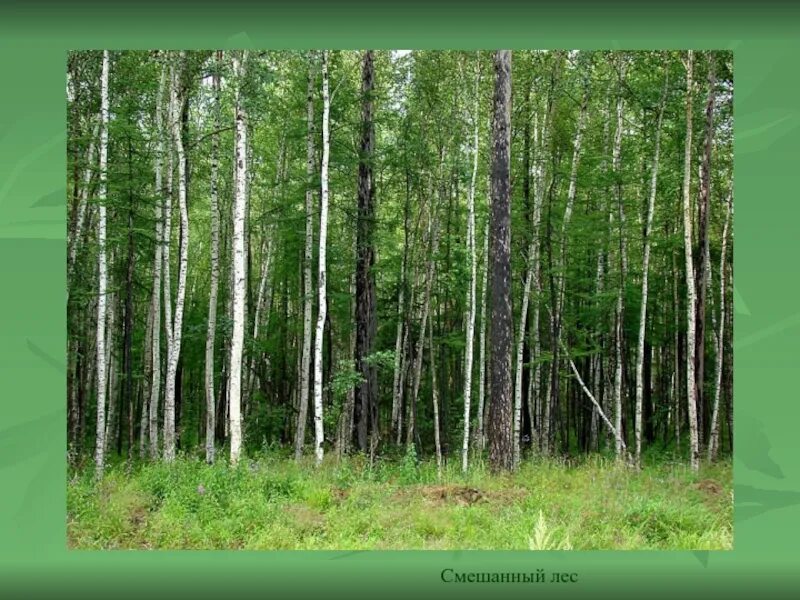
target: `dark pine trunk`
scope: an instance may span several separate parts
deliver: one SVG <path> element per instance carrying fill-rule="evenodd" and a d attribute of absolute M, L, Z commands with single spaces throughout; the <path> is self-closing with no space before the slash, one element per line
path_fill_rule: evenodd
<path fill-rule="evenodd" d="M 374 84 L 374 52 L 368 49 L 363 55 L 362 76 L 362 112 L 361 135 L 358 177 L 356 293 L 356 341 L 355 358 L 362 381 L 355 389 L 355 411 L 357 423 L 357 439 L 359 450 L 366 452 L 369 448 L 369 437 L 377 434 L 377 372 L 375 366 L 368 364 L 367 359 L 373 353 L 376 333 L 376 309 L 375 286 L 373 269 L 375 260 L 374 242 L 375 202 L 374 198 L 373 169 L 374 132 L 372 95 Z"/>
<path fill-rule="evenodd" d="M 494 53 L 495 82 L 493 104 L 491 179 L 491 230 L 490 241 L 491 285 L 491 351 L 490 366 L 491 378 L 488 432 L 490 468 L 494 471 L 511 470 L 513 465 L 511 353 L 513 328 L 512 323 L 510 258 L 511 233 L 510 228 L 510 123 L 511 97 L 511 50 L 499 50 Z"/>

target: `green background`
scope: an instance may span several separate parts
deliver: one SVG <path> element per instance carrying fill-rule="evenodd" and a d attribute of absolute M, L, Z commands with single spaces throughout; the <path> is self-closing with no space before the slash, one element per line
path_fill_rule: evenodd
<path fill-rule="evenodd" d="M 404 2 L 282 2 L 108 2 L 4 2 L 0 7 L 0 371 L 0 598 L 27 589 L 27 596 L 141 596 L 152 592 L 221 597 L 235 591 L 259 597 L 318 596 L 390 597 L 413 594 L 483 598 L 488 595 L 657 597 L 677 594 L 774 597 L 800 591 L 798 539 L 800 515 L 800 454 L 797 334 L 800 330 L 798 243 L 800 228 L 800 109 L 798 76 L 800 60 L 800 10 L 790 3 L 698 2 Z M 729 48 L 735 52 L 735 297 L 735 519 L 733 552 L 356 552 L 67 552 L 65 537 L 65 197 L 65 62 L 67 49 L 92 48 L 367 48 Z M 464 572 L 560 570 L 579 573 L 578 584 L 443 584 L 439 574 L 445 567 Z"/>

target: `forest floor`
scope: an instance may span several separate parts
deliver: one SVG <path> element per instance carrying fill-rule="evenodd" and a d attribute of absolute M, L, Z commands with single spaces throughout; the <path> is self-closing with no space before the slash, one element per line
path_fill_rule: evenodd
<path fill-rule="evenodd" d="M 729 461 L 705 466 L 696 475 L 683 463 L 661 461 L 644 466 L 639 473 L 598 455 L 573 464 L 557 460 L 526 460 L 516 474 L 491 475 L 480 460 L 462 477 L 459 461 L 451 461 L 438 480 L 435 463 L 406 460 L 376 462 L 372 467 L 363 458 L 327 459 L 318 470 L 309 462 L 298 463 L 285 457 L 268 456 L 255 461 L 247 460 L 235 470 L 222 463 L 210 466 L 198 459 L 180 458 L 171 466 L 161 463 L 110 467 L 101 483 L 94 483 L 90 469 L 72 474 L 67 491 L 67 539 L 70 548 L 209 549 L 508 549 L 529 550 L 570 549 L 660 549 L 715 550 L 732 548 L 733 506 L 732 469 Z"/>

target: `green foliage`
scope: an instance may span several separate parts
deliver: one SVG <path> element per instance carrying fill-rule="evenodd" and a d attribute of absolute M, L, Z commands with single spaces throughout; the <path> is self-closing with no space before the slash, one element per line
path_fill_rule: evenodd
<path fill-rule="evenodd" d="M 356 370 L 354 361 L 350 360 L 340 360 L 338 364 L 338 368 L 331 381 L 330 387 L 335 396 L 338 398 L 345 396 L 348 392 L 364 381 L 360 373 Z"/>
<path fill-rule="evenodd" d="M 386 350 L 384 351 L 377 351 L 365 357 L 364 361 L 369 365 L 377 367 L 380 371 L 389 371 L 394 368 L 395 354 L 394 350 Z"/>
<path fill-rule="evenodd" d="M 414 444 L 408 444 L 399 469 L 399 474 L 400 480 L 404 483 L 409 483 L 418 482 L 420 473 L 419 463 L 416 451 L 416 448 Z"/>
<path fill-rule="evenodd" d="M 89 473 L 74 474 L 67 488 L 68 542 L 75 548 L 366 549 L 510 549 L 523 550 L 656 549 L 707 550 L 732 548 L 732 465 L 727 462 L 705 467 L 696 475 L 681 464 L 661 461 L 635 472 L 604 458 L 590 458 L 567 469 L 561 460 L 526 461 L 515 475 L 493 476 L 483 470 L 480 458 L 466 476 L 460 472 L 460 461 L 447 465 L 439 481 L 434 461 L 418 461 L 412 445 L 398 462 L 378 461 L 371 467 L 366 457 L 356 456 L 338 461 L 329 458 L 316 470 L 311 461 L 298 463 L 270 453 L 255 462 L 245 460 L 235 470 L 222 461 L 210 466 L 199 459 L 179 457 L 174 464 L 154 463 L 135 466 L 130 475 L 124 463 L 110 468 L 102 482 L 95 482 Z"/>
<path fill-rule="evenodd" d="M 529 546 L 531 550 L 571 550 L 572 547 L 568 537 L 559 538 L 552 528 L 549 527 L 544 517 L 543 511 L 540 510 L 532 535 L 529 539 Z"/>

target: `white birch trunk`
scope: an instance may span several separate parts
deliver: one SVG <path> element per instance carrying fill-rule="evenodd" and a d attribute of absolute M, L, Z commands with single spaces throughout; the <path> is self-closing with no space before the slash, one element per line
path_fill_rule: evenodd
<path fill-rule="evenodd" d="M 309 59 L 309 71 L 307 79 L 307 104 L 306 185 L 305 200 L 306 224 L 303 275 L 303 341 L 301 363 L 299 409 L 295 440 L 295 458 L 299 459 L 302 455 L 305 436 L 309 396 L 309 383 L 311 356 L 313 299 L 312 263 L 313 257 L 313 228 L 314 220 L 313 191 L 312 187 L 315 163 L 313 89 L 314 81 L 314 63 L 310 54 Z"/>
<path fill-rule="evenodd" d="M 621 448 L 620 453 L 624 455 L 627 451 L 626 446 L 621 434 L 621 430 L 617 429 L 610 421 L 594 396 L 588 388 L 581 377 L 580 374 L 571 358 L 567 354 L 566 348 L 564 347 L 563 343 L 559 338 L 559 343 L 568 359 L 571 368 L 581 388 L 593 404 L 598 412 L 599 415 L 606 424 L 609 430 L 616 440 L 617 445 Z"/>
<path fill-rule="evenodd" d="M 245 279 L 246 274 L 244 245 L 246 202 L 247 164 L 247 130 L 242 103 L 241 87 L 245 72 L 244 63 L 247 59 L 247 51 L 243 51 L 241 58 L 234 52 L 233 59 L 234 75 L 236 79 L 235 152 L 236 183 L 233 206 L 232 262 L 233 270 L 232 308 L 233 320 L 230 357 L 229 394 L 230 447 L 230 464 L 237 465 L 240 458 L 242 441 L 241 420 L 241 388 L 244 327 Z"/>
<path fill-rule="evenodd" d="M 687 73 L 686 130 L 684 161 L 683 202 L 684 240 L 687 297 L 687 339 L 686 378 L 687 400 L 690 435 L 690 462 L 693 470 L 699 470 L 699 446 L 696 395 L 695 372 L 695 337 L 696 299 L 695 278 L 692 253 L 692 245 L 693 237 L 690 187 L 691 183 L 692 106 L 693 68 L 693 51 L 689 50 L 685 65 Z"/>
<path fill-rule="evenodd" d="M 75 221 L 74 234 L 72 231 L 68 241 L 69 247 L 69 252 L 68 273 L 71 275 L 73 271 L 78 247 L 82 241 L 82 235 L 91 184 L 93 166 L 96 148 L 96 143 L 95 139 L 98 135 L 99 123 L 95 123 L 87 154 L 87 163 L 84 172 L 83 186 L 80 191 L 80 196 Z"/>
<path fill-rule="evenodd" d="M 719 442 L 719 410 L 722 385 L 723 360 L 724 356 L 725 315 L 726 305 L 726 262 L 728 234 L 732 211 L 732 198 L 729 194 L 726 204 L 726 216 L 723 229 L 720 262 L 720 267 L 719 326 L 717 337 L 717 346 L 715 376 L 715 391 L 713 404 L 710 437 L 707 452 L 707 458 L 709 462 L 716 460 Z"/>
<path fill-rule="evenodd" d="M 330 140 L 329 121 L 330 107 L 328 65 L 328 51 L 323 51 L 322 58 L 322 76 L 323 110 L 322 130 L 323 144 L 321 171 L 321 199 L 320 222 L 318 280 L 318 315 L 316 325 L 314 344 L 314 390 L 315 460 L 316 466 L 321 463 L 324 455 L 323 444 L 324 439 L 322 393 L 322 358 L 324 327 L 327 314 L 326 252 L 327 238 L 328 203 L 329 194 L 328 183 L 328 176 L 330 149 Z"/>
<path fill-rule="evenodd" d="M 488 258 L 489 220 L 487 219 L 484 232 L 483 251 L 483 266 L 481 280 L 480 326 L 479 335 L 479 373 L 478 396 L 477 419 L 476 427 L 477 433 L 476 445 L 479 451 L 483 451 L 485 447 L 485 430 L 484 415 L 485 393 L 486 358 L 486 309 Z"/>
<path fill-rule="evenodd" d="M 212 138 L 210 186 L 211 238 L 211 267 L 207 334 L 205 352 L 206 433 L 206 462 L 212 464 L 215 459 L 215 433 L 216 417 L 214 375 L 214 358 L 219 278 L 219 254 L 220 220 L 218 201 L 219 144 L 220 114 L 220 81 L 219 70 L 221 66 L 218 54 L 214 65 L 215 71 L 212 82 L 214 97 L 214 132 Z"/>
<path fill-rule="evenodd" d="M 516 365 L 514 389 L 513 456 L 513 463 L 515 470 L 520 463 L 521 451 L 521 442 L 520 438 L 521 430 L 522 396 L 523 353 L 526 330 L 526 322 L 530 295 L 531 283 L 533 275 L 533 263 L 532 259 L 533 249 L 533 242 L 529 247 L 526 274 L 523 292 L 523 299 L 520 316 L 520 321 L 516 344 Z"/>
<path fill-rule="evenodd" d="M 173 329 L 171 264 L 170 255 L 172 239 L 172 221 L 174 188 L 173 184 L 174 166 L 174 158 L 172 144 L 172 131 L 174 116 L 174 104 L 172 90 L 172 69 L 170 65 L 169 70 L 170 83 L 169 83 L 167 113 L 167 158 L 166 187 L 164 195 L 164 243 L 162 251 L 163 265 L 164 320 L 168 355 L 172 346 L 172 333 Z"/>
<path fill-rule="evenodd" d="M 182 99 L 178 98 L 178 81 L 180 77 L 180 69 L 172 71 L 171 94 L 173 108 L 171 122 L 178 166 L 178 192 L 180 220 L 179 275 L 174 317 L 171 329 L 171 342 L 168 357 L 165 392 L 164 423 L 164 459 L 171 463 L 175 457 L 175 393 L 177 369 L 181 346 L 182 328 L 188 261 L 189 226 L 186 193 L 186 168 L 180 117 Z M 182 64 L 184 57 L 183 51 L 178 58 Z"/>
<path fill-rule="evenodd" d="M 105 338 L 107 273 L 106 258 L 106 207 L 109 105 L 108 87 L 109 69 L 109 54 L 107 50 L 103 52 L 101 84 L 100 174 L 97 239 L 98 239 L 98 289 L 96 347 L 97 357 L 97 407 L 96 424 L 95 475 L 98 479 L 103 476 L 105 461 L 105 431 L 106 379 L 106 342 Z"/>
<path fill-rule="evenodd" d="M 163 167 L 164 138 L 163 127 L 163 100 L 166 84 L 167 66 L 162 64 L 160 81 L 156 103 L 156 135 L 157 139 L 155 160 L 156 224 L 156 243 L 153 273 L 153 332 L 152 336 L 151 365 L 152 381 L 150 390 L 149 411 L 149 452 L 151 459 L 156 459 L 158 455 L 158 421 L 161 386 L 161 345 L 160 341 L 162 268 L 164 262 L 162 254 L 168 242 L 164 235 L 165 229 L 163 221 L 165 215 L 163 179 L 162 171 Z"/>
<path fill-rule="evenodd" d="M 655 135 L 655 147 L 651 173 L 650 190 L 644 236 L 644 241 L 640 317 L 637 347 L 636 378 L 635 436 L 635 463 L 638 469 L 641 465 L 643 394 L 643 371 L 645 336 L 647 309 L 650 250 L 650 240 L 657 188 L 657 178 L 659 165 L 660 147 L 660 139 L 664 107 L 667 91 L 668 79 L 666 76 L 660 104 Z"/>
<path fill-rule="evenodd" d="M 470 274 L 470 280 L 467 295 L 467 319 L 464 374 L 464 425 L 462 455 L 462 471 L 466 473 L 468 466 L 472 380 L 474 333 L 476 313 L 475 307 L 476 299 L 476 276 L 475 229 L 475 211 L 474 202 L 478 164 L 479 138 L 479 70 L 476 74 L 475 89 L 475 103 L 473 149 L 473 165 L 468 200 L 467 246 L 466 250 L 469 262 Z M 442 457 L 437 456 L 440 462 Z M 433 360 L 433 347 L 431 350 Z"/>

